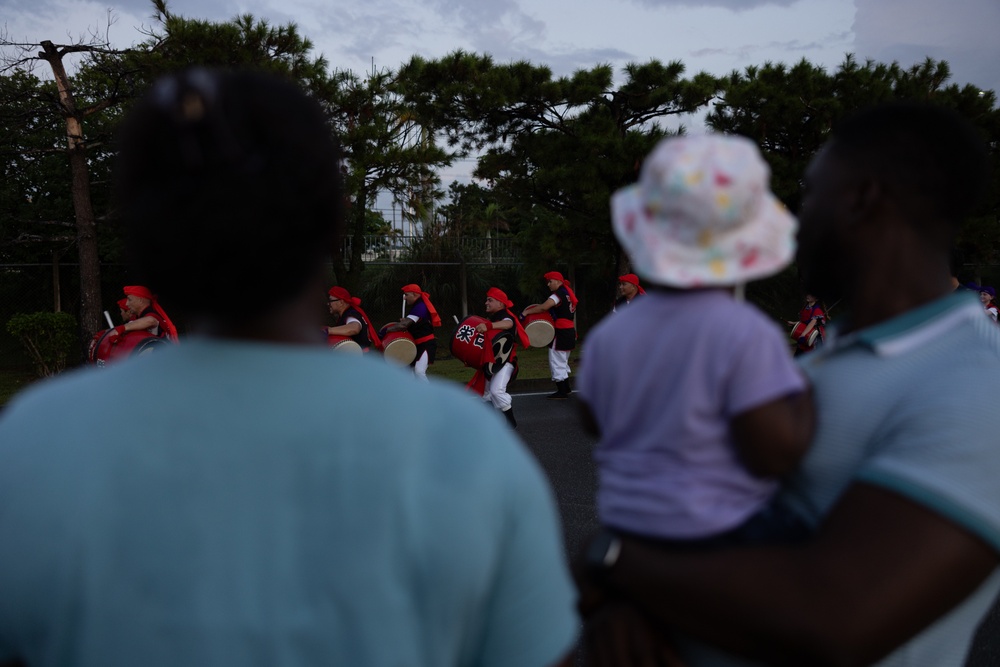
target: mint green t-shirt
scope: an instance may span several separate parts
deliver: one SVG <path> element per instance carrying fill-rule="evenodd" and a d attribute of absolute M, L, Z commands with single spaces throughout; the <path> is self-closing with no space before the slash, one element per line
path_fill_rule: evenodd
<path fill-rule="evenodd" d="M 577 628 L 557 517 L 549 487 L 531 455 L 475 397 L 452 386 L 422 384 L 376 357 L 354 357 L 314 347 L 187 339 L 177 347 L 105 369 L 88 369 L 41 383 L 10 404 L 0 420 L 0 662 L 17 657 L 34 666 L 280 665 L 413 666 L 552 664 L 571 648 Z"/>

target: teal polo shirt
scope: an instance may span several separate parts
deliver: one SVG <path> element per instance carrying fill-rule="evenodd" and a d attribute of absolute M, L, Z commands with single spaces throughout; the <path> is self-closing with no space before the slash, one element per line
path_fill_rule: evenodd
<path fill-rule="evenodd" d="M 889 489 L 944 516 L 1000 551 L 1000 432 L 995 414 L 1000 392 L 1000 328 L 985 313 L 976 294 L 956 292 L 880 324 L 841 337 L 834 326 L 823 349 L 800 358 L 802 368 L 813 383 L 819 418 L 817 435 L 801 467 L 786 486 L 780 499 L 817 525 L 853 482 L 863 482 Z M 970 597 L 878 664 L 896 667 L 963 665 L 976 628 L 1000 590 L 1000 578 L 995 571 Z"/>
<path fill-rule="evenodd" d="M 834 327 L 824 349 L 801 358 L 801 365 L 814 386 L 820 422 L 815 440 L 800 470 L 787 486 L 783 498 L 814 524 L 820 520 L 852 482 L 861 481 L 891 489 L 942 514 L 1000 550 L 1000 436 L 994 414 L 1000 393 L 1000 328 L 987 317 L 974 294 L 953 294 L 870 328 L 841 337 Z"/>
<path fill-rule="evenodd" d="M 974 292 L 949 295 L 873 327 L 841 336 L 834 325 L 823 348 L 798 358 L 814 389 L 819 419 L 816 436 L 798 472 L 784 485 L 778 500 L 816 527 L 853 482 L 864 482 L 892 490 L 939 513 L 1000 551 L 1000 437 L 995 413 L 1000 391 L 1000 328 L 988 317 Z M 1000 591 L 1000 574 L 995 570 L 971 596 L 877 664 L 881 667 L 937 667 L 964 664 L 974 633 Z M 683 659 L 692 667 L 743 665 L 752 664 L 707 645 L 685 640 L 679 646 Z"/>

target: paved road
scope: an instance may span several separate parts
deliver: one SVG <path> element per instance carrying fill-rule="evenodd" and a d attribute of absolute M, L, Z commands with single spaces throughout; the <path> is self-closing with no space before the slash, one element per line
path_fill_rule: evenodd
<path fill-rule="evenodd" d="M 538 458 L 548 475 L 555 492 L 563 522 L 565 543 L 569 554 L 576 554 L 580 544 L 597 530 L 595 498 L 597 483 L 592 451 L 596 439 L 582 431 L 577 414 L 578 404 L 575 398 L 559 401 L 544 398 L 552 389 L 539 393 L 517 394 L 512 399 L 518 424 L 517 433 Z"/>
<path fill-rule="evenodd" d="M 596 473 L 591 454 L 595 440 L 581 429 L 577 415 L 578 406 L 575 397 L 565 401 L 548 400 L 543 397 L 553 390 L 548 389 L 544 392 L 515 394 L 513 403 L 518 421 L 517 432 L 536 456 L 547 473 L 556 495 L 563 521 L 564 535 L 568 553 L 575 554 L 583 541 L 597 529 L 595 502 Z M 998 600 L 980 628 L 965 667 L 1000 667 L 1000 600 Z"/>

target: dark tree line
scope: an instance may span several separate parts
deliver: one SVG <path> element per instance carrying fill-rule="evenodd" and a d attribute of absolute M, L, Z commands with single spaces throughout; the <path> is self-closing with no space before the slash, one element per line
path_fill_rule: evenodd
<path fill-rule="evenodd" d="M 599 282 L 609 283 L 628 266 L 610 231 L 608 200 L 614 190 L 635 180 L 644 157 L 660 138 L 703 124 L 711 130 L 745 135 L 758 142 L 772 169 L 772 188 L 793 211 L 799 206 L 799 176 L 838 120 L 858 109 L 887 100 L 924 100 L 955 108 L 981 128 L 1000 168 L 1000 116 L 994 92 L 952 85 L 946 62 L 929 60 L 908 67 L 847 58 L 832 72 L 803 60 L 793 65 L 766 63 L 721 77 L 700 73 L 688 76 L 682 62 L 631 63 L 618 72 L 604 64 L 556 77 L 547 66 L 526 62 L 496 63 L 489 56 L 457 52 L 434 61 L 415 57 L 395 71 L 374 69 L 362 74 L 331 68 L 293 24 L 276 26 L 246 14 L 222 23 L 173 16 L 163 0 L 154 0 L 155 22 L 137 46 L 119 51 L 98 39 L 78 44 L 0 42 L 7 57 L 0 78 L 0 262 L 48 261 L 75 254 L 81 267 L 81 321 L 86 331 L 100 328 L 99 262 L 120 260 L 120 232 L 109 196 L 115 126 L 128 108 L 161 74 L 194 65 L 259 68 L 292 78 L 323 104 L 344 151 L 350 252 L 334 261 L 335 280 L 353 290 L 364 283 L 364 236 L 385 226 L 375 210 L 377 196 L 389 194 L 428 236 L 477 235 L 513 238 L 524 261 L 525 290 L 535 275 L 556 266 L 572 276 L 580 265 Z M 992 194 L 961 238 L 967 262 L 977 267 L 1000 263 L 1000 169 L 995 170 Z M 436 172 L 456 159 L 474 157 L 476 184 L 442 186 Z M 83 57 L 73 73 L 64 70 L 63 59 L 72 53 Z M 774 293 L 787 294 L 795 278 L 785 275 Z M 53 76 L 37 76 L 32 66 L 45 64 Z M 764 301 L 770 298 L 766 287 L 756 292 Z"/>

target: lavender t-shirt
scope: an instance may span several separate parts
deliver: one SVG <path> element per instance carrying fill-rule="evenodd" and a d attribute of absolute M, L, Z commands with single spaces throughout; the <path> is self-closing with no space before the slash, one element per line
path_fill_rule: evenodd
<path fill-rule="evenodd" d="M 776 481 L 755 477 L 740 464 L 729 431 L 729 422 L 736 415 L 805 388 L 805 381 L 793 363 L 784 332 L 754 306 L 736 301 L 725 290 L 694 290 L 674 292 L 652 291 L 625 310 L 603 319 L 586 337 L 577 388 L 599 424 L 602 438 L 594 453 L 599 471 L 598 509 L 602 523 L 632 532 L 662 538 L 693 539 L 711 536 L 739 525 L 764 505 L 776 489 Z"/>

